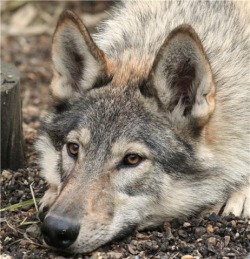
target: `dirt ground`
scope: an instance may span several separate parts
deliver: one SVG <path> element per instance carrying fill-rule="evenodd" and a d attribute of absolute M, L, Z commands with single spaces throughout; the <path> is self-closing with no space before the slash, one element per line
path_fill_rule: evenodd
<path fill-rule="evenodd" d="M 33 146 L 39 130 L 41 120 L 49 110 L 51 99 L 49 92 L 49 86 L 51 78 L 51 61 L 50 52 L 51 38 L 58 17 L 62 10 L 69 8 L 74 10 L 83 17 L 88 27 L 93 32 L 97 23 L 109 15 L 103 11 L 108 9 L 112 3 L 107 1 L 97 2 L 64 2 L 9 1 L 1 3 L 2 26 L 1 35 L 1 57 L 4 61 L 15 64 L 21 75 L 21 89 L 23 120 L 26 160 L 26 167 L 15 172 L 8 170 L 3 171 L 0 179 L 1 185 L 1 209 L 5 208 L 12 204 L 28 201 L 32 198 L 32 189 L 36 198 L 41 198 L 46 188 L 46 184 L 39 174 L 39 169 L 36 158 L 36 153 Z M 59 259 L 68 258 L 155 258 L 180 258 L 184 259 L 199 258 L 245 258 L 250 251 L 250 221 L 232 215 L 225 218 L 212 214 L 202 219 L 194 218 L 188 218 L 181 221 L 175 220 L 151 231 L 137 232 L 123 240 L 109 244 L 88 255 L 64 255 L 46 248 L 43 244 L 39 229 L 39 222 L 34 204 L 30 204 L 18 208 L 1 211 L 0 249 L 1 253 L 0 258 L 55 258 Z"/>

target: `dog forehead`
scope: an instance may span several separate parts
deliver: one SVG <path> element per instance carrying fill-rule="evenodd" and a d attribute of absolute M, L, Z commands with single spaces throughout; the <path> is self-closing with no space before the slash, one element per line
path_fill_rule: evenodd
<path fill-rule="evenodd" d="M 84 111 L 81 111 L 81 108 L 77 109 L 78 113 L 82 113 L 84 117 L 79 125 L 80 128 L 86 128 L 90 131 L 91 137 L 91 143 L 94 145 L 102 143 L 107 148 L 111 148 L 113 142 L 114 143 L 120 139 L 125 139 L 128 141 L 140 141 L 144 142 L 144 138 L 147 139 L 153 137 L 152 132 L 161 130 L 162 135 L 166 133 L 166 128 L 163 119 L 159 118 L 159 114 L 155 114 L 146 107 L 145 108 L 144 103 L 136 94 L 119 91 L 103 92 L 102 94 L 96 93 L 92 94 L 89 99 L 80 101 L 83 107 L 84 105 Z"/>
<path fill-rule="evenodd" d="M 138 101 L 138 96 L 134 91 L 130 92 L 126 90 L 122 89 L 97 89 L 84 98 L 79 101 L 80 107 L 77 107 L 78 112 L 83 112 L 86 120 L 91 124 L 97 123 L 101 126 L 108 124 L 119 124 L 119 122 L 126 124 L 123 122 L 134 122 L 140 120 L 140 121 L 145 117 L 147 117 L 146 114 L 147 113 L 144 108 L 143 103 Z M 73 104 L 73 109 L 75 109 L 74 106 Z"/>

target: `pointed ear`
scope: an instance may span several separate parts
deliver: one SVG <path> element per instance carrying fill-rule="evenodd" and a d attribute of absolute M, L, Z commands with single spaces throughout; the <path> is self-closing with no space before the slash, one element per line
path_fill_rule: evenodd
<path fill-rule="evenodd" d="M 191 119 L 197 126 L 201 127 L 207 122 L 215 107 L 215 90 L 210 66 L 203 49 L 202 44 L 198 36 L 192 27 L 188 25 L 181 25 L 172 31 L 161 48 L 155 60 L 151 73 L 151 77 L 157 93 L 158 97 L 165 108 L 166 108 L 171 112 L 173 120 L 178 121 L 185 119 Z"/>
<path fill-rule="evenodd" d="M 97 47 L 83 23 L 81 21 L 73 12 L 67 10 L 62 13 L 59 19 L 53 38 L 52 49 L 52 57 L 54 68 L 54 72 L 51 87 L 52 96 L 57 101 L 63 101 L 80 95 L 85 91 L 93 87 L 94 84 L 98 81 L 107 79 L 107 62 L 104 53 Z"/>

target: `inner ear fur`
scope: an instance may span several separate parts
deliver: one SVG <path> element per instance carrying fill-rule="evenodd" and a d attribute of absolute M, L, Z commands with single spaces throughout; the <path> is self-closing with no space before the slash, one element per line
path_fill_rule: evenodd
<path fill-rule="evenodd" d="M 215 89 L 211 70 L 209 62 L 206 56 L 200 39 L 195 31 L 190 25 L 185 24 L 177 27 L 172 31 L 170 33 L 161 48 L 154 62 L 152 70 L 150 75 L 157 93 L 159 99 L 162 104 L 170 113 L 175 114 L 171 117 L 189 118 L 199 127 L 203 126 L 208 120 L 214 110 L 215 104 Z M 178 118 L 174 118 L 173 119 L 178 120 Z"/>
<path fill-rule="evenodd" d="M 51 87 L 52 96 L 58 101 L 68 100 L 72 97 L 78 96 L 95 85 L 97 81 L 104 81 L 108 76 L 107 60 L 102 50 L 99 49 L 94 42 L 87 29 L 78 16 L 71 11 L 67 10 L 61 14 L 53 37 L 52 48 L 52 59 L 54 67 L 54 72 Z"/>

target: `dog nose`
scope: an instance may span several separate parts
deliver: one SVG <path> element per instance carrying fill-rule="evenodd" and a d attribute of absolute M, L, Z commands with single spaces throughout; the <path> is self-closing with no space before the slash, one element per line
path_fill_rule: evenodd
<path fill-rule="evenodd" d="M 41 229 L 44 239 L 47 244 L 56 248 L 66 248 L 73 244 L 75 240 L 76 240 L 79 233 L 80 225 L 75 222 L 72 219 L 59 217 L 57 216 L 49 216 L 47 217 L 46 217 L 42 225 Z"/>

